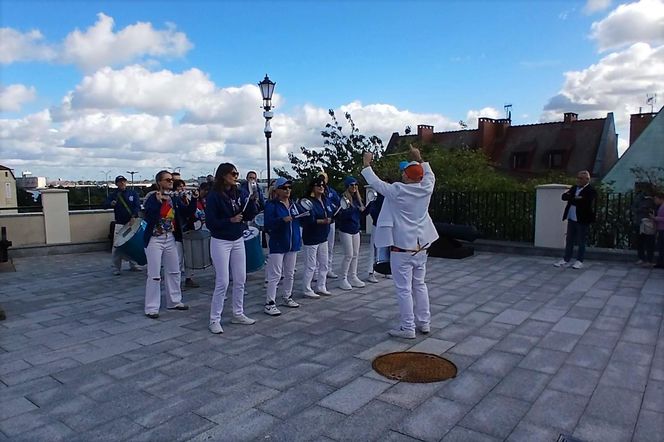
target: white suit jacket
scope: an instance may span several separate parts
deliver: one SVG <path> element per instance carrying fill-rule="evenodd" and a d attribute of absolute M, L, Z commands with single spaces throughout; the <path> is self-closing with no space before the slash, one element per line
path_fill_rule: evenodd
<path fill-rule="evenodd" d="M 400 182 L 389 184 L 379 179 L 370 167 L 363 168 L 362 173 L 368 184 L 385 198 L 377 223 L 374 235 L 375 247 L 382 247 L 395 246 L 407 250 L 416 250 L 430 246 L 439 237 L 428 212 L 430 200 L 434 189 L 435 177 L 428 162 L 422 164 L 424 171 L 424 177 L 420 183 L 405 184 Z"/>

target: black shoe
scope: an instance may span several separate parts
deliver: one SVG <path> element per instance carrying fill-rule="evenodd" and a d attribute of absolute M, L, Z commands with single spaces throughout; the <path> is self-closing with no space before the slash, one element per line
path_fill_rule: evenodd
<path fill-rule="evenodd" d="M 185 281 L 185 287 L 190 288 L 199 288 L 200 286 L 199 284 L 194 281 L 190 278 L 186 278 Z"/>
<path fill-rule="evenodd" d="M 149 313 L 145 314 L 145 316 L 151 319 L 155 319 L 159 318 L 159 314 L 157 313 Z"/>
<path fill-rule="evenodd" d="M 169 310 L 177 310 L 184 311 L 189 310 L 189 306 L 181 303 L 177 305 L 176 306 L 167 308 Z"/>

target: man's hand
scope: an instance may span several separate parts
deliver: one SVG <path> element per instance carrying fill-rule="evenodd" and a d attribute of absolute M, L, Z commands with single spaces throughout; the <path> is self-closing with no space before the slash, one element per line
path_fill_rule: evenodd
<path fill-rule="evenodd" d="M 117 202 L 116 200 L 112 200 L 110 205 L 112 206 L 110 207 L 116 207 L 114 206 L 118 203 Z"/>
<path fill-rule="evenodd" d="M 288 223 L 292 221 L 293 217 L 291 216 L 287 216 L 282 218 L 285 223 Z"/>
<path fill-rule="evenodd" d="M 243 217 L 241 213 L 230 218 L 230 221 L 233 223 L 238 223 L 242 222 Z"/>
<path fill-rule="evenodd" d="M 409 147 L 409 157 L 411 161 L 422 162 L 422 158 L 421 153 L 419 149 L 410 144 Z"/>
<path fill-rule="evenodd" d="M 364 167 L 370 167 L 373 159 L 373 154 L 370 152 L 364 152 L 363 155 L 363 163 Z"/>

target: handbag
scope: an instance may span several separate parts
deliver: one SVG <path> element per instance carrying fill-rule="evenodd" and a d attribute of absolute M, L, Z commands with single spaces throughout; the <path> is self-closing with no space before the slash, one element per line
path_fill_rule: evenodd
<path fill-rule="evenodd" d="M 649 218 L 642 218 L 641 221 L 639 228 L 639 232 L 640 234 L 649 235 L 655 235 L 656 231 L 656 228 L 655 221 Z"/>

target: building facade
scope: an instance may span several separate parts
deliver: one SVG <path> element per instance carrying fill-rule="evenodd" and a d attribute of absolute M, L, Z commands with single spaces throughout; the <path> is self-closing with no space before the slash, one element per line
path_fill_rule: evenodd
<path fill-rule="evenodd" d="M 5 213 L 16 213 L 16 207 L 18 206 L 16 180 L 11 168 L 1 165 L 0 166 L 0 214 Z"/>

